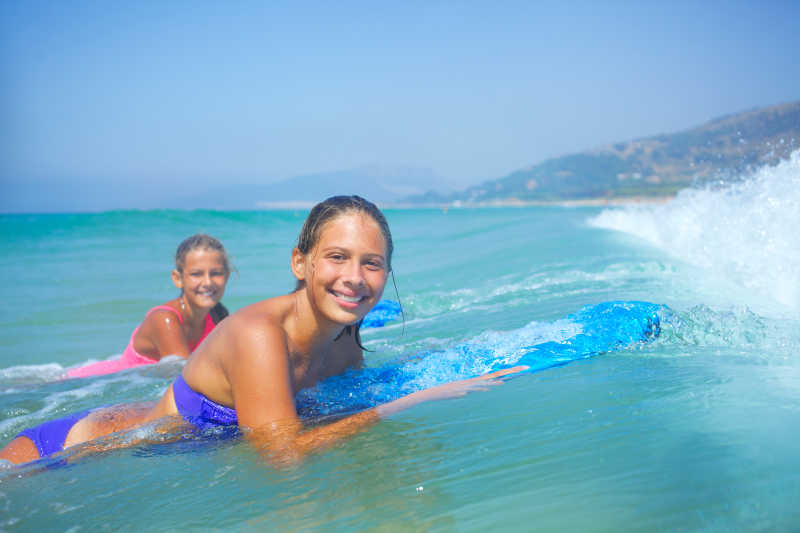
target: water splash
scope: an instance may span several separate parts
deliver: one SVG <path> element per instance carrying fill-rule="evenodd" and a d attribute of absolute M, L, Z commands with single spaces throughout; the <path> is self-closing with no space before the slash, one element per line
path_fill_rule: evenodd
<path fill-rule="evenodd" d="M 0 391 L 4 391 L 6 388 L 23 385 L 41 384 L 61 379 L 65 374 L 65 369 L 59 363 L 51 363 L 40 365 L 21 365 L 0 369 Z"/>
<path fill-rule="evenodd" d="M 629 207 L 605 210 L 589 221 L 589 225 L 625 232 L 642 238 L 685 261 L 708 271 L 710 275 L 742 287 L 747 293 L 746 301 L 766 295 L 771 301 L 794 310 L 800 309 L 800 234 L 797 230 L 800 221 L 800 149 L 775 167 L 765 166 L 743 180 L 732 183 L 717 183 L 712 186 L 684 190 L 673 200 L 666 205 Z"/>
<path fill-rule="evenodd" d="M 299 413 L 305 417 L 316 417 L 361 410 L 393 400 L 410 393 L 448 382 L 478 376 L 494 370 L 520 365 L 528 365 L 531 371 L 537 371 L 593 356 L 603 352 L 618 350 L 651 340 L 659 335 L 661 314 L 670 314 L 669 310 L 663 306 L 645 302 L 608 302 L 587 306 L 564 319 L 549 323 L 533 322 L 517 330 L 504 332 L 490 332 L 449 348 L 424 352 L 409 358 L 391 361 L 380 366 L 348 371 L 300 392 L 296 399 Z"/>
<path fill-rule="evenodd" d="M 670 311 L 669 315 L 663 316 L 661 334 L 656 344 L 662 346 L 733 348 L 753 352 L 762 352 L 766 354 L 777 354 L 778 357 L 793 356 L 800 350 L 800 323 L 790 319 L 771 320 L 756 313 L 747 307 L 736 306 L 723 310 L 711 308 L 703 303 L 684 311 Z"/>

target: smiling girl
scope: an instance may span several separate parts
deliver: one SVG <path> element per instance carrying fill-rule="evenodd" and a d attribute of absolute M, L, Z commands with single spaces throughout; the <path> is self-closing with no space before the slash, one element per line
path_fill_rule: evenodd
<path fill-rule="evenodd" d="M 15 463 L 26 462 L 74 445 L 157 420 L 159 431 L 173 432 L 186 423 L 199 428 L 238 424 L 252 444 L 269 459 L 278 463 L 295 461 L 307 453 L 336 442 L 420 401 L 460 395 L 498 382 L 494 378 L 523 369 L 518 367 L 413 393 L 399 399 L 322 426 L 304 428 L 293 402 L 298 391 L 364 362 L 358 328 L 365 315 L 380 299 L 391 268 L 393 245 L 387 221 L 375 205 L 357 196 L 336 196 L 316 205 L 310 212 L 291 255 L 290 265 L 298 285 L 293 292 L 247 306 L 226 319 L 191 356 L 180 374 L 155 405 L 127 405 L 105 408 L 47 423 L 22 433 L 0 452 L 0 458 Z"/>
<path fill-rule="evenodd" d="M 216 238 L 203 234 L 196 234 L 180 242 L 175 255 L 175 267 L 171 274 L 173 283 L 181 292 L 178 297 L 148 311 L 143 322 L 133 331 L 128 345 L 119 359 L 104 361 L 70 369 L 67 373 L 68 378 L 86 377 L 111 373 L 136 366 L 155 363 L 167 355 L 176 355 L 186 358 L 200 344 L 220 320 L 227 315 L 227 310 L 220 304 L 230 272 L 229 262 L 223 245 Z"/>

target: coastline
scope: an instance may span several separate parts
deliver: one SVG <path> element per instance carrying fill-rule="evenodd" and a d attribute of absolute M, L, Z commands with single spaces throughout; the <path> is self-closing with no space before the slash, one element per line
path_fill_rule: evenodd
<path fill-rule="evenodd" d="M 403 210 L 426 209 L 447 210 L 452 209 L 530 207 L 542 206 L 547 207 L 615 207 L 666 204 L 676 196 L 641 196 L 596 198 L 567 200 L 527 201 L 515 199 L 496 200 L 485 202 L 463 202 L 459 201 L 440 203 L 375 202 L 382 209 L 394 209 Z M 11 216 L 88 214 L 100 215 L 110 212 L 140 212 L 144 213 L 168 210 L 181 211 L 212 211 L 221 212 L 244 211 L 299 211 L 310 210 L 316 203 L 315 201 L 277 202 L 258 201 L 253 207 L 242 208 L 214 207 L 133 208 L 98 210 L 91 209 L 68 211 L 0 211 L 0 217 Z"/>
<path fill-rule="evenodd" d="M 377 202 L 380 208 L 385 209 L 445 209 L 493 208 L 546 206 L 555 207 L 616 207 L 642 205 L 655 205 L 669 203 L 676 195 L 669 196 L 646 196 L 612 197 L 566 200 L 543 200 L 529 201 L 512 198 L 482 202 L 464 202 L 458 201 L 443 203 L 433 203 Z M 256 202 L 257 210 L 287 210 L 310 209 L 316 202 L 262 202 Z"/>
<path fill-rule="evenodd" d="M 643 205 L 654 205 L 665 204 L 673 199 L 676 195 L 668 196 L 642 196 L 595 198 L 564 200 L 545 200 L 528 201 L 511 198 L 503 200 L 496 200 L 485 202 L 462 202 L 458 201 L 446 203 L 424 204 L 398 203 L 391 203 L 381 204 L 381 208 L 396 209 L 422 209 L 426 208 L 437 209 L 497 208 L 546 206 L 553 207 L 617 207 Z"/>

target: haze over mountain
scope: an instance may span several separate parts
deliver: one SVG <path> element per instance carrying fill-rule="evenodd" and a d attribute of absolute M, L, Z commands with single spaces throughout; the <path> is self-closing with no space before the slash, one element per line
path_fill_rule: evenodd
<path fill-rule="evenodd" d="M 226 186 L 216 188 L 206 193 L 176 199 L 171 202 L 203 208 L 222 209 L 237 209 L 309 207 L 315 203 L 330 196 L 345 194 L 358 194 L 380 204 L 393 204 L 408 196 L 419 195 L 431 190 L 444 195 L 451 194 L 454 189 L 449 183 L 430 169 L 410 167 L 386 167 L 372 165 L 349 170 L 317 173 L 293 177 L 276 183 Z"/>
<path fill-rule="evenodd" d="M 628 141 L 551 159 L 449 195 L 443 195 L 435 191 L 404 198 L 404 202 L 414 204 L 479 204 L 584 200 L 641 197 L 667 197 L 695 183 L 703 183 L 722 178 L 735 179 L 765 164 L 775 164 L 800 147 L 800 101 L 727 115 L 688 130 Z"/>
<path fill-rule="evenodd" d="M 145 200 L 150 208 L 195 208 L 218 209 L 304 208 L 335 194 L 359 194 L 381 205 L 484 205 L 535 202 L 593 201 L 639 197 L 667 197 L 688 186 L 720 178 L 734 178 L 764 164 L 775 164 L 800 147 L 800 100 L 789 103 L 727 115 L 688 130 L 631 140 L 554 158 L 459 191 L 448 181 L 430 169 L 410 166 L 365 166 L 352 169 L 301 175 L 277 182 L 244 184 L 225 183 L 229 178 L 220 175 L 216 186 L 188 191 L 165 179 L 159 186 L 146 188 L 147 196 L 143 196 L 142 187 L 134 183 L 120 184 L 112 181 L 76 179 L 69 183 L 43 181 L 34 187 L 12 182 L 4 184 L 7 205 L 0 204 L 5 212 L 92 211 L 113 208 L 136 208 Z"/>
<path fill-rule="evenodd" d="M 286 208 L 309 207 L 321 199 L 338 194 L 358 194 L 383 205 L 478 204 L 588 200 L 641 197 L 667 197 L 694 183 L 738 176 L 764 164 L 775 164 L 800 146 L 800 101 L 722 116 L 689 130 L 627 141 L 546 160 L 540 163 L 459 191 L 429 169 L 410 167 L 382 167 L 375 165 L 346 170 L 302 175 L 271 184 L 231 185 L 217 188 L 209 193 L 173 200 L 177 204 L 219 209 Z"/>

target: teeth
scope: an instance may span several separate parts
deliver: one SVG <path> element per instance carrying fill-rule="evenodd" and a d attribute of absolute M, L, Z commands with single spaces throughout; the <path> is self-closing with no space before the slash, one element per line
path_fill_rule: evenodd
<path fill-rule="evenodd" d="M 346 301 L 351 303 L 355 303 L 359 302 L 362 298 L 363 297 L 354 297 L 348 296 L 338 293 L 334 293 L 336 296 Z"/>

